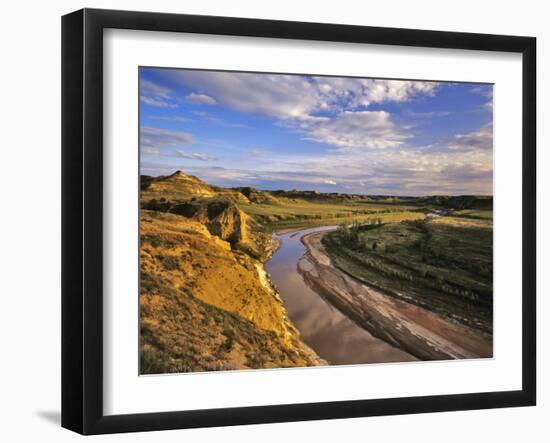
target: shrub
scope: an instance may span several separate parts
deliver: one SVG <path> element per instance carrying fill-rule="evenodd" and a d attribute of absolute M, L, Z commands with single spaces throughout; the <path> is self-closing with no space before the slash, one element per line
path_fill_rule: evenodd
<path fill-rule="evenodd" d="M 144 203 L 142 206 L 143 209 L 162 212 L 167 212 L 170 208 L 172 206 L 170 202 L 166 201 L 166 199 L 162 198 L 160 200 L 154 199 L 149 200 L 149 202 Z"/>

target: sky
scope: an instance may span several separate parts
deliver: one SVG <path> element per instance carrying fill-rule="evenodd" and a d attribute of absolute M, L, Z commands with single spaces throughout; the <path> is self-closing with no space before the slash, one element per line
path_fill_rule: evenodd
<path fill-rule="evenodd" d="M 373 195 L 492 195 L 493 159 L 493 85 L 484 84 L 321 76 L 212 71 L 141 67 L 140 72 L 140 174 L 145 175 L 167 175 L 179 170 L 213 184 L 226 187 L 249 186 L 264 190 L 293 189 Z"/>

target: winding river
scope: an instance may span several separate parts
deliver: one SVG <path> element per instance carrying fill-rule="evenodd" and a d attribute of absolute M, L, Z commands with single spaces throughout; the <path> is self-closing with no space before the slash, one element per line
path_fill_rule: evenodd
<path fill-rule="evenodd" d="M 308 286 L 298 271 L 297 266 L 307 250 L 300 240 L 304 235 L 315 232 L 334 230 L 334 225 L 300 230 L 289 233 L 274 234 L 281 243 L 280 247 L 265 265 L 265 269 L 270 275 L 284 303 L 290 318 L 299 331 L 304 341 L 322 358 L 334 365 L 404 361 L 411 360 L 411 356 L 407 353 L 390 345 L 367 332 L 326 301 L 312 289 Z"/>

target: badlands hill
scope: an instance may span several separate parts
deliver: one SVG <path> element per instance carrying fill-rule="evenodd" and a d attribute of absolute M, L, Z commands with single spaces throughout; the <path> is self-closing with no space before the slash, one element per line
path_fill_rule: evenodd
<path fill-rule="evenodd" d="M 238 190 L 216 188 L 180 171 L 169 176 L 156 178 L 142 178 L 140 233 L 140 282 L 141 373 L 155 373 L 257 368 L 307 366 L 319 363 L 319 359 L 301 340 L 298 333 L 288 320 L 283 306 L 263 270 L 262 262 L 269 257 L 274 247 L 270 236 L 254 230 L 254 222 L 235 203 L 250 200 Z"/>
<path fill-rule="evenodd" d="M 153 177 L 145 176 L 141 176 L 141 199 L 144 201 L 163 198 L 169 200 L 187 200 L 194 197 L 199 198 L 219 197 L 222 196 L 236 202 L 245 203 L 249 202 L 248 198 L 243 194 L 237 190 L 223 188 L 208 184 L 196 177 L 178 170 L 174 173 L 168 176 Z"/>

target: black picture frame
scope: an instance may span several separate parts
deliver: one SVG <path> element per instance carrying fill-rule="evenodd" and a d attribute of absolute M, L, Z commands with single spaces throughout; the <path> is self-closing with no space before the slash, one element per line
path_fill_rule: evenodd
<path fill-rule="evenodd" d="M 83 9 L 64 16 L 62 20 L 62 426 L 83 434 L 95 434 L 310 420 L 525 406 L 535 405 L 536 399 L 536 38 L 403 29 L 173 14 Z M 103 415 L 103 345 L 102 338 L 103 310 L 102 287 L 103 245 L 102 225 L 103 221 L 103 121 L 103 31 L 109 28 L 308 40 L 508 52 L 522 54 L 523 75 L 522 144 L 523 163 L 522 306 L 522 390 L 510 391 L 314 403 L 134 414 L 128 415 Z"/>

